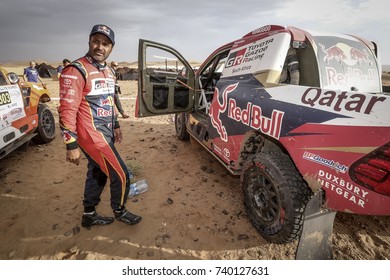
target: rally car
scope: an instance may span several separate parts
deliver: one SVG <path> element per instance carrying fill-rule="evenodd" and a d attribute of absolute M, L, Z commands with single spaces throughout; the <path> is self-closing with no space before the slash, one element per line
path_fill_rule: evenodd
<path fill-rule="evenodd" d="M 239 175 L 248 216 L 255 228 L 270 242 L 285 243 L 300 238 L 296 258 L 332 258 L 332 253 L 329 244 L 336 211 L 367 215 L 390 215 L 390 96 L 383 93 L 378 47 L 375 43 L 357 36 L 309 31 L 293 27 L 267 25 L 253 31 L 213 52 L 195 72 L 190 65 L 175 49 L 160 43 L 141 39 L 139 43 L 139 85 L 136 110 L 136 117 L 153 116 L 163 114 L 175 114 L 176 133 L 179 139 L 191 139 L 198 142 L 234 175 Z M 289 49 L 295 50 L 299 70 L 299 84 L 281 83 L 281 76 Z M 158 63 L 158 58 L 165 58 L 165 63 Z"/>
<path fill-rule="evenodd" d="M 47 143 L 51 141 L 55 138 L 55 121 L 52 113 L 49 108 L 45 103 L 50 101 L 50 95 L 45 86 L 39 83 L 20 81 L 18 75 L 14 73 L 8 73 L 4 68 L 0 67 L 0 159 L 4 157 L 31 139 L 35 142 L 39 144 Z"/>

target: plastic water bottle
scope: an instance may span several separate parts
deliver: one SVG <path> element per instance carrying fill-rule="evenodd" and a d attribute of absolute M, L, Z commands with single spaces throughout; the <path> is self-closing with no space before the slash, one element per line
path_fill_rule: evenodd
<path fill-rule="evenodd" d="M 132 197 L 138 195 L 147 191 L 148 189 L 148 185 L 145 179 L 143 179 L 134 183 L 130 184 L 130 189 L 128 197 Z"/>

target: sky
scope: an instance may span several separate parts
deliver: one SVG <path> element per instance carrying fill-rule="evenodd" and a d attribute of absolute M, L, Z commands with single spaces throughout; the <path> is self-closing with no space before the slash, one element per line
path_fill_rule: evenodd
<path fill-rule="evenodd" d="M 32 60 L 51 62 L 60 62 L 64 57 L 73 60 L 84 55 L 88 49 L 88 38 L 93 25 L 98 24 L 106 24 L 115 31 L 116 44 L 109 59 L 121 62 L 137 62 L 138 52 L 138 42 L 140 38 L 160 42 L 175 48 L 188 60 L 202 61 L 217 48 L 242 36 L 262 26 L 270 24 L 292 26 L 304 29 L 357 35 L 375 42 L 379 45 L 382 65 L 390 65 L 390 17 L 386 0 L 290 0 L 280 1 L 258 0 L 109 0 L 66 0 L 0 0 L 0 62 L 8 62 Z"/>

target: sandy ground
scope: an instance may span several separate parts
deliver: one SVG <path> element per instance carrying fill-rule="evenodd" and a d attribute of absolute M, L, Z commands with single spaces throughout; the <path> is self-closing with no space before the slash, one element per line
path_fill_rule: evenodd
<path fill-rule="evenodd" d="M 296 242 L 284 245 L 270 244 L 260 236 L 248 221 L 244 210 L 238 178 L 230 176 L 220 164 L 215 161 L 203 150 L 189 142 L 183 142 L 176 139 L 171 116 L 167 116 L 139 119 L 134 119 L 134 107 L 137 83 L 133 81 L 119 81 L 122 88 L 122 102 L 127 112 L 132 116 L 128 119 L 120 119 L 122 130 L 125 136 L 123 142 L 117 146 L 123 158 L 135 170 L 136 180 L 145 178 L 150 186 L 148 191 L 127 201 L 127 208 L 143 217 L 143 222 L 131 227 L 117 221 L 108 226 L 93 227 L 89 230 L 81 227 L 82 200 L 86 169 L 85 157 L 79 167 L 65 162 L 65 149 L 60 136 L 57 122 L 57 136 L 53 142 L 45 145 L 31 144 L 1 160 L 0 165 L 0 259 L 42 259 L 46 260 L 73 259 L 148 259 L 152 260 L 167 259 L 205 259 L 209 260 L 246 259 L 291 260 L 295 257 Z M 366 216 L 337 213 L 332 240 L 335 259 L 348 260 L 367 260 L 390 259 L 390 217 Z M 109 205 L 109 189 L 107 185 L 98 209 L 101 214 L 112 215 Z M 53 97 L 58 97 L 58 81 L 44 79 Z M 57 100 L 50 102 L 50 107 L 56 112 Z"/>

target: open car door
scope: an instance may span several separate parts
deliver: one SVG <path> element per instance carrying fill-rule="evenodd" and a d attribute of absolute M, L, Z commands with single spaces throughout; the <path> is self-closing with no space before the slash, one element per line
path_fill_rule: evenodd
<path fill-rule="evenodd" d="M 138 80 L 138 91 L 135 114 L 136 117 L 157 116 L 155 115 L 171 114 L 190 111 L 193 108 L 194 100 L 195 73 L 189 63 L 174 49 L 159 43 L 141 39 L 139 41 L 138 66 L 139 75 Z"/>

